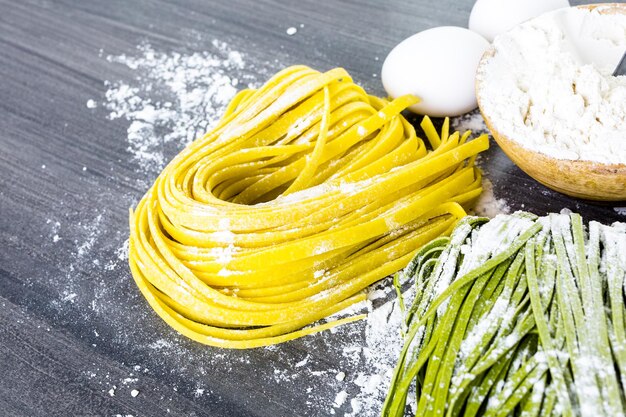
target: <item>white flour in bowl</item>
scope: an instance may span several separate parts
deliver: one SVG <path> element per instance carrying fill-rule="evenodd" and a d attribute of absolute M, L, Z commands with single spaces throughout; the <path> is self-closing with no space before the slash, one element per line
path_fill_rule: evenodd
<path fill-rule="evenodd" d="M 626 14 L 602 14 L 597 10 L 570 8 L 549 13 L 525 23 L 494 40 L 495 55 L 484 62 L 477 75 L 481 109 L 488 116 L 496 130 L 525 147 L 560 159 L 592 161 L 611 164 L 626 163 L 626 76 L 613 77 L 612 74 L 626 48 Z"/>

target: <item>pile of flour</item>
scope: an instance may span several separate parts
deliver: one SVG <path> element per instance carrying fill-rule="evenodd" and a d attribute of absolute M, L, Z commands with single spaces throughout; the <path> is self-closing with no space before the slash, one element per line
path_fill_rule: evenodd
<path fill-rule="evenodd" d="M 481 109 L 490 117 L 495 129 L 529 149 L 562 159 L 593 161 L 603 163 L 626 163 L 626 76 L 614 77 L 612 74 L 626 48 L 626 14 L 600 14 L 601 8 L 593 10 L 572 8 L 559 10 L 534 19 L 499 37 L 494 41 L 495 55 L 480 68 L 478 75 Z"/>

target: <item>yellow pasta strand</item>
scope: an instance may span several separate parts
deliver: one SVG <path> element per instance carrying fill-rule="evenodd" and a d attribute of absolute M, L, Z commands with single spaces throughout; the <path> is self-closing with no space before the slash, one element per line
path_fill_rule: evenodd
<path fill-rule="evenodd" d="M 300 65 L 280 71 L 258 90 L 243 90 L 235 96 L 217 125 L 202 138 L 193 142 L 171 161 L 130 215 L 130 268 L 135 282 L 152 308 L 172 327 L 189 338 L 205 344 L 229 348 L 250 348 L 279 343 L 360 319 L 361 315 L 314 325 L 321 320 L 367 298 L 363 289 L 404 267 L 421 245 L 451 230 L 457 220 L 465 215 L 464 207 L 473 202 L 481 192 L 481 176 L 473 164 L 477 154 L 489 148 L 486 134 L 468 142 L 470 132 L 448 134 L 448 120 L 440 136 L 428 117 L 421 123 L 433 150 L 429 150 L 400 113 L 419 99 L 407 95 L 392 101 L 371 96 L 354 83 L 347 72 L 339 68 L 322 73 Z"/>

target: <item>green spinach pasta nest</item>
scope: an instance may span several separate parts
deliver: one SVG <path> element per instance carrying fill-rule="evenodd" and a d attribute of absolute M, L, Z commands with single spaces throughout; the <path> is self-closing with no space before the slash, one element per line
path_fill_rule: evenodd
<path fill-rule="evenodd" d="M 590 221 L 587 231 L 579 215 L 554 214 L 541 218 L 520 212 L 513 215 L 500 215 L 493 219 L 470 217 L 461 220 L 449 238 L 439 238 L 424 246 L 398 279 L 415 279 L 416 295 L 406 313 L 406 338 L 383 411 L 383 416 L 403 416 L 412 385 L 416 388 L 415 412 L 417 416 L 592 416 L 623 417 L 625 408 L 626 364 L 625 292 L 626 276 L 626 224 L 619 223 L 609 226 Z"/>

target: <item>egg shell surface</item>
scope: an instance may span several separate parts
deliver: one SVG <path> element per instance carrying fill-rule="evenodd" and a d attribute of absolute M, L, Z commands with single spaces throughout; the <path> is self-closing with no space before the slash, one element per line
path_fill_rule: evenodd
<path fill-rule="evenodd" d="M 395 98 L 407 94 L 412 94 L 420 97 L 421 101 L 409 109 L 415 113 L 437 117 L 454 116 L 466 113 L 477 107 L 474 85 L 475 76 L 479 61 L 489 44 L 483 37 L 465 28 L 450 26 L 445 26 L 422 31 L 404 40 L 393 49 L 386 58 L 382 68 L 381 76 L 384 87 L 390 97 Z"/>

